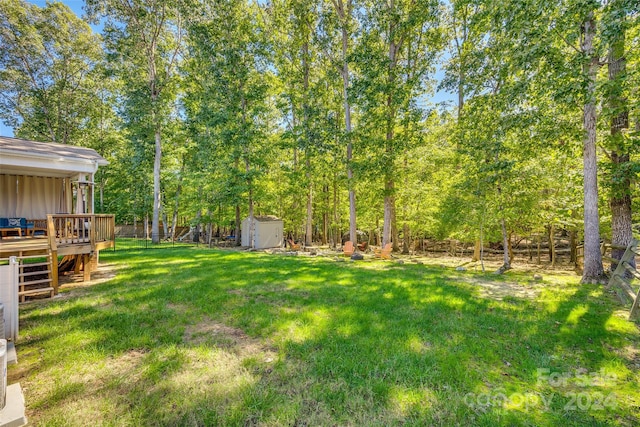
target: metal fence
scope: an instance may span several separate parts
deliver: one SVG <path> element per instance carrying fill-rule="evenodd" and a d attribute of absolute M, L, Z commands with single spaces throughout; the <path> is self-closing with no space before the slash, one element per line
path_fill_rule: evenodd
<path fill-rule="evenodd" d="M 146 249 L 166 249 L 184 247 L 195 247 L 206 246 L 206 243 L 199 242 L 195 242 L 191 239 L 181 241 L 178 239 L 173 240 L 169 239 L 159 239 L 157 243 L 153 242 L 152 238 L 148 238 L 136 236 L 116 236 L 113 251 L 139 250 Z"/>

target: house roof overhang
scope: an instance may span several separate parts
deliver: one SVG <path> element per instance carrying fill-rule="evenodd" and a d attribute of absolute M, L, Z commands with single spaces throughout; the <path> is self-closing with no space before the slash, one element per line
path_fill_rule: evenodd
<path fill-rule="evenodd" d="M 80 174 L 92 174 L 96 172 L 99 166 L 107 165 L 109 163 L 93 149 L 62 144 L 40 142 L 8 137 L 0 136 L 0 173 L 6 174 L 59 177 L 70 177 Z"/>

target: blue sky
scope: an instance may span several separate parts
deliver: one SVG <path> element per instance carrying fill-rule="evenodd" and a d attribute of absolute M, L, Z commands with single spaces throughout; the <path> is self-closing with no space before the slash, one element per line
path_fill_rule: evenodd
<path fill-rule="evenodd" d="M 81 17 L 83 13 L 84 0 L 63 0 L 62 3 L 66 4 L 75 14 Z M 446 101 L 453 101 L 454 97 L 452 94 L 445 92 L 437 92 L 431 100 L 431 101 L 435 103 Z M 7 136 L 13 136 L 13 129 L 4 125 L 0 121 L 0 135 Z M 34 4 L 42 8 L 46 4 L 46 0 L 30 0 L 30 3 Z M 92 26 L 96 32 L 101 30 L 101 26 Z M 439 69 L 435 76 L 441 78 L 441 73 Z"/>

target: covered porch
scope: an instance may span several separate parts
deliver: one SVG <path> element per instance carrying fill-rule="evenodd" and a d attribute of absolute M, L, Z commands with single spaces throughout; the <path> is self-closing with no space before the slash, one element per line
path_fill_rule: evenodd
<path fill-rule="evenodd" d="M 56 294 L 58 290 L 59 261 L 74 259 L 73 268 L 76 273 L 83 272 L 84 279 L 88 280 L 92 271 L 97 267 L 100 250 L 113 247 L 115 239 L 115 220 L 113 215 L 94 213 L 94 178 L 99 166 L 109 163 L 92 149 L 52 143 L 44 143 L 0 136 L 0 260 L 5 260 L 12 256 L 18 257 L 21 263 L 20 278 L 20 295 L 22 300 L 28 295 L 43 293 Z"/>

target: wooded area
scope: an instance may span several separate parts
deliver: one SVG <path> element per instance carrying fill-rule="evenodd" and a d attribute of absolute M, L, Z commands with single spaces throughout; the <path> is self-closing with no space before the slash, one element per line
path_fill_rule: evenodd
<path fill-rule="evenodd" d="M 481 247 L 492 241 L 503 249 L 505 270 L 510 268 L 510 236 L 527 238 L 562 231 L 574 242 L 584 242 L 584 281 L 603 281 L 602 239 L 623 249 L 639 231 L 640 111 L 640 8 L 637 1 L 544 0 L 315 0 L 86 0 L 84 21 L 59 2 L 40 8 L 21 0 L 4 0 L 0 5 L 0 117 L 19 137 L 93 147 L 111 163 L 96 174 L 97 212 L 115 213 L 117 222 L 136 225 L 150 220 L 154 242 L 181 226 L 201 224 L 214 230 L 237 230 L 244 216 L 276 215 L 284 220 L 285 233 L 305 243 L 339 244 L 345 232 L 354 243 L 360 229 L 401 251 L 422 240 L 457 240 Z M 447 91 L 455 101 L 436 102 L 436 92 Z M 101 24 L 101 34 L 96 34 L 88 23 Z M 619 260 L 624 251 L 615 249 L 612 256 Z"/>

